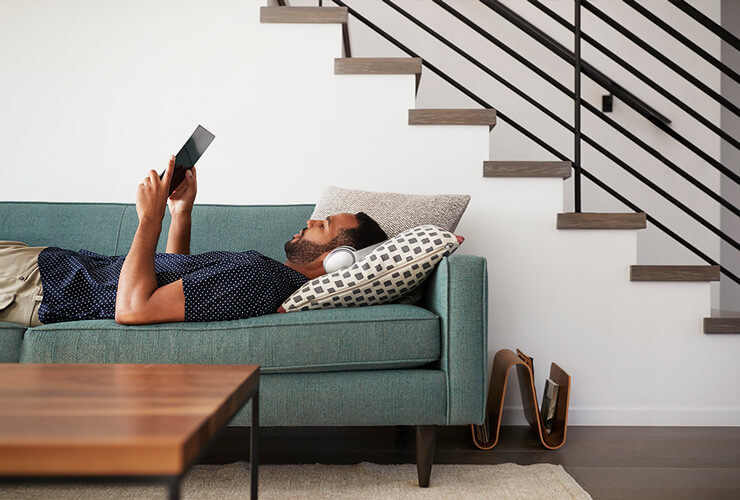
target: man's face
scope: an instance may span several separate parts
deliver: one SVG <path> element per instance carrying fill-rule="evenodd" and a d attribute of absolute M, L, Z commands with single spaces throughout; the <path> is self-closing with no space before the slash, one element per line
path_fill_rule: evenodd
<path fill-rule="evenodd" d="M 305 264 L 313 262 L 323 254 L 339 246 L 338 237 L 340 230 L 357 227 L 358 222 L 354 214 L 346 213 L 342 213 L 330 216 L 323 220 L 308 220 L 306 228 L 295 234 L 291 240 L 285 243 L 284 247 L 288 261 L 296 263 Z"/>

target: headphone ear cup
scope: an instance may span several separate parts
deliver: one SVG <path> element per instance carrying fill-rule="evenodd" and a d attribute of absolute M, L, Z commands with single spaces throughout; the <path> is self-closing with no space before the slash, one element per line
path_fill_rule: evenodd
<path fill-rule="evenodd" d="M 341 246 L 331 251 L 323 260 L 323 268 L 326 273 L 332 273 L 350 266 L 356 262 L 356 252 L 354 248 L 347 246 Z"/>

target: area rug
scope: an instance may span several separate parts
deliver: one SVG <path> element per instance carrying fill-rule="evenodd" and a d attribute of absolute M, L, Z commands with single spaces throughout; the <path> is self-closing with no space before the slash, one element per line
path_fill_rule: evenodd
<path fill-rule="evenodd" d="M 363 462 L 356 465 L 266 465 L 260 467 L 259 495 L 261 499 L 457 499 L 591 499 L 590 495 L 559 465 L 539 464 L 524 466 L 513 464 L 483 465 L 434 465 L 429 488 L 418 488 L 415 464 L 385 465 Z M 249 497 L 249 465 L 243 461 L 225 465 L 197 465 L 188 475 L 183 483 L 182 498 L 186 500 L 194 499 L 243 500 Z M 3 485 L 0 489 L 0 499 L 43 499 L 153 499 L 166 498 L 165 488 L 158 486 L 103 486 Z"/>

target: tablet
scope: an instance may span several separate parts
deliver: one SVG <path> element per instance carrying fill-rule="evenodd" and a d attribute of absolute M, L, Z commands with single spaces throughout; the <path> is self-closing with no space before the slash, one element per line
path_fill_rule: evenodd
<path fill-rule="evenodd" d="M 173 174 L 169 188 L 168 197 L 184 179 L 186 170 L 193 167 L 198 160 L 211 143 L 215 136 L 199 124 L 196 129 L 177 154 L 175 160 L 175 165 Z M 166 170 L 159 175 L 162 179 Z"/>

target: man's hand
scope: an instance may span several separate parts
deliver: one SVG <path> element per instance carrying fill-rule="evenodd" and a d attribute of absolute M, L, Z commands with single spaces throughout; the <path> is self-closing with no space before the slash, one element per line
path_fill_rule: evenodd
<path fill-rule="evenodd" d="M 139 186 L 136 197 L 136 205 L 139 222 L 131 247 L 125 258 L 119 277 L 116 297 L 115 314 L 116 322 L 124 324 L 134 324 L 153 323 L 184 320 L 184 293 L 181 279 L 159 288 L 155 265 L 155 254 L 167 201 L 169 186 L 174 170 L 174 156 L 172 156 L 162 180 L 153 169 Z"/>
<path fill-rule="evenodd" d="M 175 157 L 171 156 L 170 160 L 162 180 L 155 170 L 150 170 L 147 177 L 142 181 L 138 188 L 136 196 L 136 208 L 140 223 L 146 221 L 151 221 L 161 223 L 164 216 L 170 183 L 173 175 Z"/>
<path fill-rule="evenodd" d="M 197 191 L 197 175 L 195 167 L 186 170 L 185 178 L 177 187 L 169 197 L 168 204 L 170 212 L 173 217 L 178 215 L 191 213 L 196 195 Z"/>

